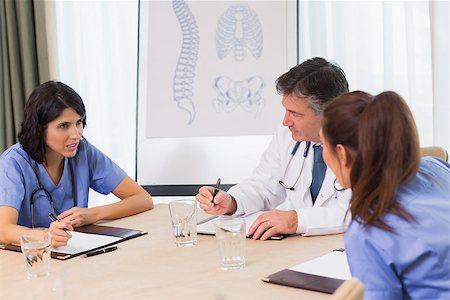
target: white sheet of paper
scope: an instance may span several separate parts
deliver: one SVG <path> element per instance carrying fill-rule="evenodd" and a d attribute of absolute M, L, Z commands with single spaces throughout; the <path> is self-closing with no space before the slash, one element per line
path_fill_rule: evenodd
<path fill-rule="evenodd" d="M 61 247 L 51 250 L 59 253 L 74 254 L 90 250 L 99 247 L 104 246 L 122 239 L 120 237 L 116 237 L 96 234 L 91 234 L 78 232 L 70 231 L 70 234 L 72 234 L 72 238 L 68 242 L 66 246 Z"/>
<path fill-rule="evenodd" d="M 347 280 L 351 278 L 350 270 L 348 264 L 347 257 L 345 252 L 336 251 L 332 251 L 332 252 L 301 264 L 288 268 L 291 270 L 304 273 L 312 274 L 325 277 Z"/>
<path fill-rule="evenodd" d="M 256 219 L 260 214 L 264 213 L 264 211 L 260 211 L 262 212 L 257 212 L 249 215 L 243 216 L 234 217 L 230 216 L 219 216 L 201 224 L 197 225 L 197 231 L 198 233 L 209 234 L 215 234 L 215 230 L 214 223 L 220 220 L 227 219 L 244 219 L 246 223 L 246 228 L 247 234 L 250 227 Z"/>

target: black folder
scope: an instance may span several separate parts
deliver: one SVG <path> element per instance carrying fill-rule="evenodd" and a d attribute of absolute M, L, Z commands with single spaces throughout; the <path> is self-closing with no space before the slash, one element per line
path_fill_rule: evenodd
<path fill-rule="evenodd" d="M 344 280 L 320 276 L 295 271 L 287 269 L 285 269 L 262 279 L 265 282 L 292 287 L 306 289 L 325 293 L 332 294 L 344 281 Z"/>
<path fill-rule="evenodd" d="M 332 251 L 332 252 L 322 256 L 289 269 L 285 269 L 270 275 L 268 277 L 261 279 L 265 282 L 292 287 L 316 291 L 331 294 L 345 281 L 343 278 L 351 277 L 344 249 L 340 248 Z M 310 268 L 314 265 L 314 271 Z M 305 268 L 306 264 L 309 266 Z"/>
<path fill-rule="evenodd" d="M 74 231 L 79 232 L 91 234 L 96 234 L 117 237 L 122 239 L 101 246 L 76 253 L 72 254 L 62 253 L 52 250 L 51 253 L 51 257 L 56 259 L 65 260 L 88 253 L 89 252 L 105 248 L 122 242 L 127 240 L 147 234 L 148 233 L 143 231 L 132 229 L 99 225 L 93 224 L 75 228 Z M 0 245 L 0 249 L 15 251 L 17 252 L 21 252 L 21 249 L 20 245 Z"/>

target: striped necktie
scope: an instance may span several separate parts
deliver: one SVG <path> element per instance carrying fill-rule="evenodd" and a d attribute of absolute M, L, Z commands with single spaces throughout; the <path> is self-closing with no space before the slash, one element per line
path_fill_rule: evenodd
<path fill-rule="evenodd" d="M 324 179 L 327 167 L 323 160 L 322 153 L 322 146 L 318 145 L 314 145 L 313 147 L 314 151 L 314 162 L 312 176 L 312 182 L 310 188 L 311 195 L 313 203 L 314 204 L 318 195 Z"/>

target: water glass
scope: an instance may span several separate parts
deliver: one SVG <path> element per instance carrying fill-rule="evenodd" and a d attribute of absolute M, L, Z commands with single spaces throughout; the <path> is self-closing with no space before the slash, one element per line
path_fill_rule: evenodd
<path fill-rule="evenodd" d="M 22 253 L 23 253 L 26 267 L 27 274 L 27 278 L 40 277 L 49 275 L 50 269 L 50 249 L 51 241 L 50 234 L 48 229 L 30 229 L 23 232 L 20 237 Z"/>
<path fill-rule="evenodd" d="M 240 269 L 245 266 L 245 251 L 246 229 L 246 222 L 242 219 L 221 219 L 215 223 L 215 234 L 219 249 L 221 266 L 222 270 Z"/>
<path fill-rule="evenodd" d="M 195 200 L 182 199 L 180 200 L 176 200 L 169 203 L 169 207 L 172 225 L 173 235 L 174 236 L 176 245 L 181 247 L 186 246 L 194 246 L 197 242 L 197 227 L 196 214 L 197 204 Z"/>

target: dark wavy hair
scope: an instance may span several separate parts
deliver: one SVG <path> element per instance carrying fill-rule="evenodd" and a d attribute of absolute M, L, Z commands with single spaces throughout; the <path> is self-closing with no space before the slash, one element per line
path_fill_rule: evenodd
<path fill-rule="evenodd" d="M 82 118 L 83 127 L 86 127 L 86 112 L 84 104 L 80 96 L 70 87 L 63 83 L 55 81 L 49 81 L 40 85 L 34 89 L 27 101 L 24 108 L 24 119 L 21 125 L 21 130 L 18 135 L 18 139 L 23 148 L 33 160 L 41 164 L 45 161 L 45 136 L 48 123 L 56 119 L 62 112 L 65 108 L 73 108 Z"/>
<path fill-rule="evenodd" d="M 344 72 L 336 63 L 332 63 L 320 57 L 314 57 L 292 68 L 287 72 L 279 77 L 276 81 L 276 88 L 278 93 L 282 95 L 288 95 L 293 94 L 298 97 L 304 98 L 308 101 L 311 108 L 318 114 L 322 113 L 324 106 L 335 97 L 349 91 L 348 83 Z"/>
<path fill-rule="evenodd" d="M 365 226 L 372 225 L 388 231 L 394 231 L 382 218 L 385 213 L 391 213 L 399 216 L 407 221 L 415 220 L 407 210 L 399 204 L 396 198 L 396 194 L 399 187 L 413 178 L 419 170 L 420 158 L 420 151 L 418 133 L 412 114 L 406 103 L 401 96 L 394 92 L 388 91 L 375 96 L 362 92 L 353 92 L 339 96 L 325 108 L 322 121 L 322 133 L 331 148 L 335 149 L 337 143 L 342 145 L 350 152 L 349 161 L 351 165 L 350 182 L 352 189 L 352 197 L 350 201 L 350 210 L 353 218 Z"/>

